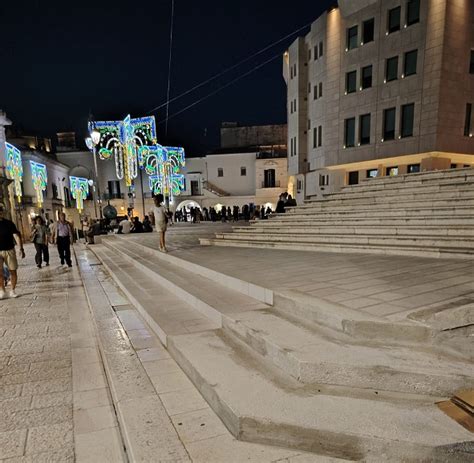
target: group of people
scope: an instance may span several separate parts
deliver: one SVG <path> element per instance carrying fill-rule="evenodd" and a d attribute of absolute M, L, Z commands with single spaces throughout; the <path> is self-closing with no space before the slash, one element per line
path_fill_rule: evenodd
<path fill-rule="evenodd" d="M 152 222 L 147 214 L 144 218 L 143 222 L 140 221 L 138 216 L 133 217 L 132 221 L 127 215 L 120 221 L 118 225 L 118 229 L 117 234 L 142 233 L 147 233 L 153 231 Z"/>
<path fill-rule="evenodd" d="M 68 267 L 72 267 L 71 253 L 70 245 L 74 240 L 73 228 L 67 220 L 64 213 L 60 213 L 58 221 L 48 225 L 43 218 L 39 216 L 33 220 L 31 232 L 31 239 L 36 249 L 35 261 L 38 268 L 41 268 L 43 262 L 49 267 L 49 244 L 56 244 L 61 262 L 61 266 L 67 264 Z M 10 280 L 11 284 L 9 296 L 14 298 L 18 296 L 16 292 L 18 262 L 15 250 L 16 243 L 20 246 L 20 254 L 21 258 L 25 257 L 23 243 L 23 239 L 15 224 L 10 220 L 6 218 L 6 210 L 4 205 L 0 204 L 0 268 L 2 271 L 0 278 L 0 299 L 6 298 L 6 285 Z"/>
<path fill-rule="evenodd" d="M 206 208 L 205 206 L 202 210 L 197 207 L 190 207 L 189 210 L 183 207 L 182 209 L 176 210 L 174 216 L 175 222 L 187 222 L 198 223 L 202 221 L 211 222 L 237 222 L 241 220 L 247 221 L 257 219 L 265 219 L 274 212 L 269 206 L 265 207 L 264 205 L 260 206 L 252 204 L 247 204 L 240 207 L 235 205 L 231 208 L 230 206 L 222 206 L 219 210 L 214 207 Z"/>
<path fill-rule="evenodd" d="M 280 195 L 277 204 L 276 209 L 276 213 L 284 213 L 286 212 L 286 208 L 292 207 L 296 207 L 297 205 L 296 199 L 294 199 L 291 195 L 286 192 Z"/>

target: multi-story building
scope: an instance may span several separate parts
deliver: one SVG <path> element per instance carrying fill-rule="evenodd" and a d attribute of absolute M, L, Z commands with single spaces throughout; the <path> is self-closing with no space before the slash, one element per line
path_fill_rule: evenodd
<path fill-rule="evenodd" d="M 335 191 L 344 185 L 357 183 L 364 178 L 474 165 L 473 111 L 474 99 L 474 2 L 463 0 L 340 0 L 313 23 L 308 34 L 295 40 L 283 57 L 283 74 L 287 83 L 288 125 L 288 166 L 292 191 L 300 201 L 305 197 L 317 197 L 325 193 Z"/>

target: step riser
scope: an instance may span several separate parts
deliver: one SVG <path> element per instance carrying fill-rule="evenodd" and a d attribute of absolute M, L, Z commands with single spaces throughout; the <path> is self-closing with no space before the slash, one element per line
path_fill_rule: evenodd
<path fill-rule="evenodd" d="M 474 250 L 474 240 L 461 239 L 457 240 L 447 238 L 443 239 L 434 237 L 421 237 L 415 238 L 407 235 L 396 237 L 386 237 L 361 235 L 339 236 L 310 235 L 306 236 L 297 236 L 290 234 L 293 243 L 303 243 L 349 245 L 378 246 L 396 246 L 398 245 L 420 247 L 418 248 L 429 247 L 452 248 L 457 249 L 462 248 Z M 270 241 L 276 244 L 280 242 L 289 242 L 288 235 L 281 235 L 266 233 L 265 235 L 248 232 L 246 233 L 220 234 L 216 235 L 219 239 L 236 241 L 240 240 L 245 241 L 251 240 L 257 243 Z"/>
<path fill-rule="evenodd" d="M 435 188 L 439 186 L 451 186 L 472 184 L 474 181 L 474 175 L 460 177 L 431 179 L 422 181 L 404 181 L 379 183 L 377 184 L 371 181 L 354 185 L 347 185 L 342 187 L 341 191 L 349 192 L 356 191 L 376 191 L 398 189 L 410 189 L 423 187 L 430 188 Z"/>
<path fill-rule="evenodd" d="M 250 225 L 252 229 L 261 228 L 274 228 L 292 226 L 300 228 L 303 227 L 337 227 L 342 226 L 359 227 L 379 226 L 392 227 L 431 227 L 435 228 L 444 227 L 444 228 L 453 227 L 465 228 L 470 226 L 474 226 L 474 218 L 459 218 L 453 219 L 441 218 L 419 219 L 412 218 L 400 219 L 396 219 L 385 217 L 377 219 L 366 217 L 350 217 L 343 220 L 340 218 L 330 221 L 323 218 L 314 218 L 312 221 L 307 218 L 302 218 L 296 221 L 275 219 L 264 221 L 252 222 Z M 234 230 L 248 229 L 246 227 L 234 226 Z"/>
<path fill-rule="evenodd" d="M 315 219 L 322 218 L 344 218 L 348 217 L 365 218 L 389 218 L 396 217 L 407 218 L 416 217 L 429 214 L 430 217 L 441 219 L 454 216 L 456 217 L 468 215 L 472 216 L 472 206 L 466 206 L 468 207 L 438 208 L 429 207 L 425 208 L 390 208 L 366 208 L 342 210 L 330 210 L 318 211 L 318 214 L 313 216 L 310 214 L 302 212 L 300 208 L 290 211 L 284 214 L 275 214 L 268 221 L 279 220 L 292 220 L 295 218 L 300 218 L 310 220 L 314 217 Z"/>
<path fill-rule="evenodd" d="M 298 225 L 258 227 L 254 226 L 249 227 L 235 228 L 232 232 L 239 235 L 250 234 L 283 235 L 326 235 L 330 234 L 343 235 L 385 236 L 418 237 L 426 236 L 431 237 L 464 237 L 468 240 L 474 240 L 474 229 L 458 228 L 446 228 L 446 226 L 420 228 L 408 227 L 369 226 L 365 227 L 359 226 L 352 226 L 348 224 L 342 224 L 338 226 L 325 227 L 319 226 L 305 227 Z"/>
<path fill-rule="evenodd" d="M 119 255 L 138 269 L 147 273 L 151 277 L 160 285 L 164 287 L 180 299 L 184 301 L 209 319 L 218 324 L 218 326 L 222 326 L 222 314 L 213 307 L 201 300 L 166 278 L 155 272 L 151 272 L 149 268 L 141 263 L 138 259 L 134 259 L 122 251 L 118 246 L 116 247 L 105 239 L 104 244 L 110 249 L 119 254 Z"/>
<path fill-rule="evenodd" d="M 241 323 L 226 319 L 223 326 L 227 334 L 233 336 L 262 356 L 264 360 L 269 362 L 297 380 L 305 384 L 331 384 L 335 385 L 370 389 L 439 396 L 447 396 L 459 389 L 468 389 L 474 386 L 474 380 L 467 378 L 454 378 L 450 376 L 432 375 L 413 372 L 398 371 L 390 368 L 381 366 L 373 368 L 356 367 L 349 365 L 318 363 L 316 358 L 310 362 L 301 362 L 289 352 L 276 345 L 269 342 L 258 333 Z"/>
<path fill-rule="evenodd" d="M 239 240 L 225 240 L 217 239 L 213 240 L 207 239 L 200 239 L 201 245 L 230 246 L 235 247 L 258 248 L 301 251 L 352 253 L 359 254 L 398 255 L 438 258 L 461 259 L 472 259 L 474 255 L 468 252 L 458 252 L 441 249 L 410 249 L 383 247 L 355 247 L 348 245 L 296 244 L 288 243 L 277 243 L 255 242 Z"/>

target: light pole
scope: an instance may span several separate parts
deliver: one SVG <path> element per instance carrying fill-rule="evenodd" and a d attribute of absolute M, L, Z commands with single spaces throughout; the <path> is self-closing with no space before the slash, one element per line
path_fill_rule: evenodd
<path fill-rule="evenodd" d="M 95 173 L 95 181 L 97 192 L 99 207 L 100 219 L 103 219 L 101 204 L 101 197 L 100 184 L 98 178 L 98 171 L 96 155 L 96 147 L 100 141 L 101 135 L 99 131 L 94 128 L 90 133 L 90 137 L 87 137 L 85 141 L 88 148 L 93 154 L 94 165 Z"/>

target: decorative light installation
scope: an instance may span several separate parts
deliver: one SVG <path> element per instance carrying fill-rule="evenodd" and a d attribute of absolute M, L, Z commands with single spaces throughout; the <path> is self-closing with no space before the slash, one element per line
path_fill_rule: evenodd
<path fill-rule="evenodd" d="M 80 214 L 84 208 L 84 201 L 87 197 L 89 193 L 89 180 L 85 178 L 80 177 L 70 176 L 70 185 L 72 197 L 76 200 L 76 206 Z"/>
<path fill-rule="evenodd" d="M 5 142 L 6 154 L 6 159 L 7 173 L 10 179 L 14 180 L 15 196 L 16 194 L 18 202 L 21 202 L 22 192 L 21 184 L 23 179 L 23 171 L 21 151 L 19 149 L 7 142 Z"/>
<path fill-rule="evenodd" d="M 142 167 L 143 162 L 139 155 L 139 147 L 156 145 L 156 125 L 154 116 L 132 119 L 129 114 L 123 121 L 102 121 L 89 123 L 89 131 L 96 130 L 100 132 L 100 140 L 98 144 L 98 151 L 99 157 L 103 160 L 110 159 L 113 155 L 115 162 L 117 179 L 125 179 L 126 186 L 131 186 L 133 179 L 137 177 L 138 171 L 138 166 Z"/>
<path fill-rule="evenodd" d="M 156 153 L 151 152 L 146 156 L 145 169 L 149 175 L 155 165 L 154 173 L 149 177 L 150 188 L 154 194 L 160 193 L 172 200 L 173 196 L 179 195 L 184 188 L 184 175 L 179 173 L 181 168 L 185 166 L 185 156 L 184 149 L 179 147 L 160 147 L 156 149 Z M 156 160 L 153 159 L 155 154 Z"/>
<path fill-rule="evenodd" d="M 43 203 L 43 193 L 46 189 L 47 183 L 47 170 L 45 165 L 40 163 L 35 162 L 30 160 L 32 180 L 33 182 L 33 186 L 36 192 L 37 200 L 38 207 L 41 207 Z"/>

